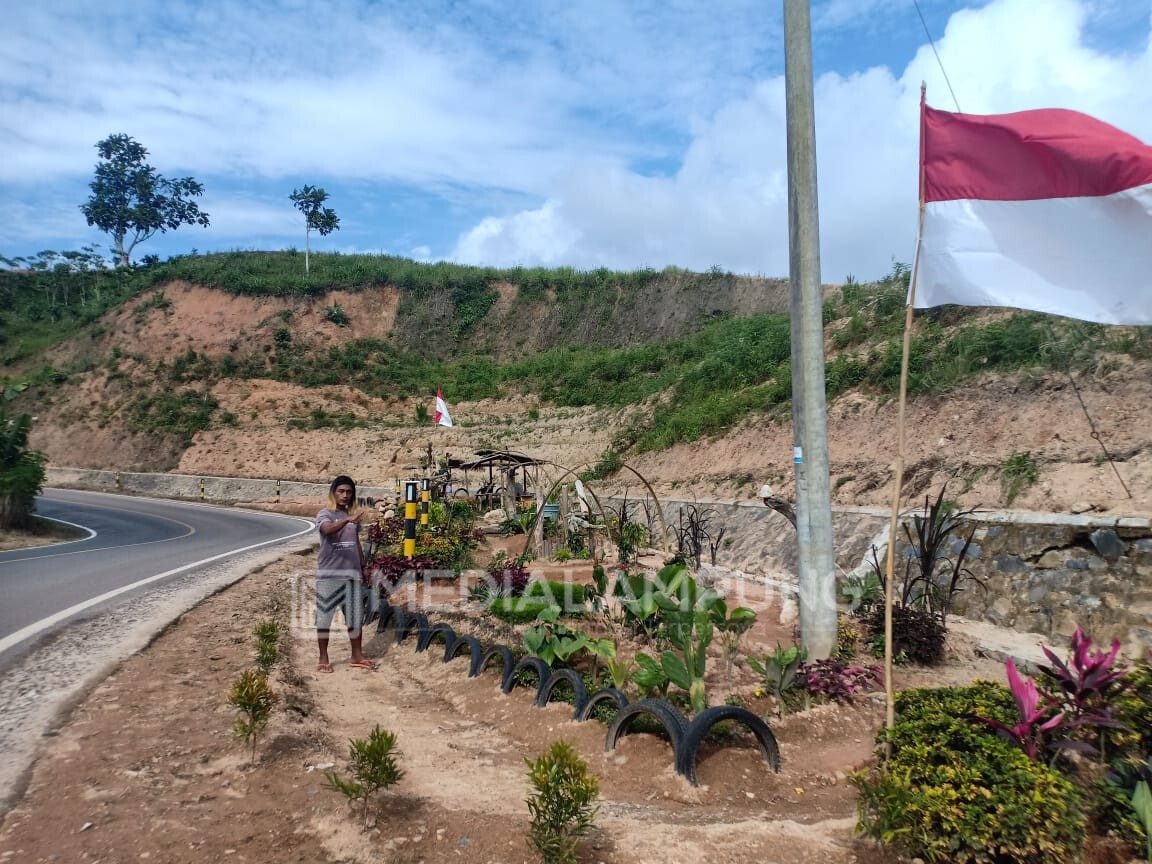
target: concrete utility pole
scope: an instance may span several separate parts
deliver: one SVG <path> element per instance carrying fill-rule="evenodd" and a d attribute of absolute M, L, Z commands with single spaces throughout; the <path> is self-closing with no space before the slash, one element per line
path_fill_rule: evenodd
<path fill-rule="evenodd" d="M 835 559 L 833 550 L 828 459 L 818 208 L 810 12 L 809 0 L 784 0 L 785 50 L 792 339 L 793 408 L 795 453 L 801 639 L 810 659 L 825 659 L 835 653 L 837 638 Z"/>

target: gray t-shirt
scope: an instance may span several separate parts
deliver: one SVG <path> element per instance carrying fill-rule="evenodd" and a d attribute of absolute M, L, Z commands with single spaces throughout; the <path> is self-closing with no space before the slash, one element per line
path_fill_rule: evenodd
<path fill-rule="evenodd" d="M 327 535 L 321 532 L 318 556 L 317 579 L 361 579 L 360 555 L 358 546 L 360 526 L 354 522 L 346 525 L 338 531 Z M 350 516 L 346 511 L 341 510 L 333 512 L 326 508 L 317 513 L 316 521 L 318 528 L 325 523 L 342 521 Z"/>

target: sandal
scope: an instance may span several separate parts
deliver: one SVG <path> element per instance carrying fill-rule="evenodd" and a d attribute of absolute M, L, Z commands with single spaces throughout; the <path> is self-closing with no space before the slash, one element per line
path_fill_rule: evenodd
<path fill-rule="evenodd" d="M 329 673 L 333 673 L 334 671 L 332 664 L 329 662 L 325 663 L 319 663 L 317 667 L 317 672 Z"/>
<path fill-rule="evenodd" d="M 375 663 L 369 659 L 365 658 L 355 662 L 350 662 L 349 665 L 352 668 L 367 669 L 365 670 L 375 671 L 377 667 Z"/>

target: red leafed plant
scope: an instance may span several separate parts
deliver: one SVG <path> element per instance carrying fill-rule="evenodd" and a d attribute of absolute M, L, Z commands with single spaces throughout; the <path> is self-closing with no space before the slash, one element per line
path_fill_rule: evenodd
<path fill-rule="evenodd" d="M 1112 716 L 1111 702 L 1126 686 L 1124 669 L 1113 666 L 1121 646 L 1119 640 L 1114 640 L 1109 651 L 1092 649 L 1092 641 L 1078 626 L 1071 640 L 1071 654 L 1067 663 L 1061 660 L 1047 646 L 1042 649 L 1052 665 L 1038 667 L 1048 684 L 1056 688 L 1051 698 L 1060 704 L 1069 731 L 1086 728 L 1098 731 L 1107 728 L 1127 728 Z M 1088 744 L 1067 742 L 1064 747 L 1094 753 L 1097 749 Z"/>
<path fill-rule="evenodd" d="M 1041 693 L 1031 678 L 1020 675 L 1012 659 L 1007 659 L 1006 667 L 1009 686 L 1020 714 L 1020 722 L 1010 726 L 984 716 L 976 718 L 996 729 L 997 734 L 1018 745 L 1030 759 L 1038 759 L 1046 748 L 1046 734 L 1060 725 L 1064 715 L 1057 708 L 1057 701 L 1048 697 L 1042 706 L 1040 702 Z"/>

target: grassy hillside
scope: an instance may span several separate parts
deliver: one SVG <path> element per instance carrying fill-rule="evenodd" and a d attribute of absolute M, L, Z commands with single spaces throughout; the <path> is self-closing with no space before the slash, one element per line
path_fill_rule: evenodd
<path fill-rule="evenodd" d="M 132 430 L 188 440 L 199 430 L 236 422 L 219 411 L 211 388 L 224 379 L 271 379 L 313 388 L 345 383 L 377 398 L 428 394 L 440 385 L 454 402 L 513 394 L 533 394 L 548 405 L 634 408 L 604 458 L 608 465 L 620 453 L 656 450 L 723 432 L 750 415 L 787 416 L 791 393 L 789 320 L 779 311 L 740 314 L 746 308 L 780 307 L 779 282 L 747 280 L 723 273 L 504 270 L 420 263 L 384 256 L 315 255 L 312 277 L 305 280 L 300 256 L 288 251 L 185 257 L 133 271 L 73 271 L 63 267 L 24 274 L 0 273 L 0 348 L 5 366 L 22 371 L 5 379 L 9 391 L 27 384 L 26 401 L 67 399 L 70 387 L 100 379 L 108 409 Z M 136 319 L 167 312 L 172 302 L 160 288 L 174 282 L 203 284 L 241 295 L 310 297 L 322 305 L 334 290 L 367 291 L 386 285 L 400 293 L 395 326 L 387 338 L 334 339 L 298 322 L 289 308 L 227 351 L 187 350 L 175 358 L 149 355 L 144 345 L 113 344 L 103 356 L 81 353 L 60 369 L 39 360 L 47 347 L 71 336 L 97 337 L 103 314 L 143 292 L 152 292 L 133 307 Z M 948 308 L 919 314 L 912 346 L 909 389 L 912 394 L 946 393 L 987 374 L 1096 368 L 1125 356 L 1152 358 L 1150 328 L 1108 328 L 1032 314 Z M 897 390 L 908 268 L 900 266 L 876 284 L 849 283 L 825 303 L 828 397 L 856 389 L 885 398 Z M 305 429 L 360 421 L 323 411 L 298 421 Z M 324 319 L 338 327 L 348 322 L 341 305 L 323 306 Z"/>

